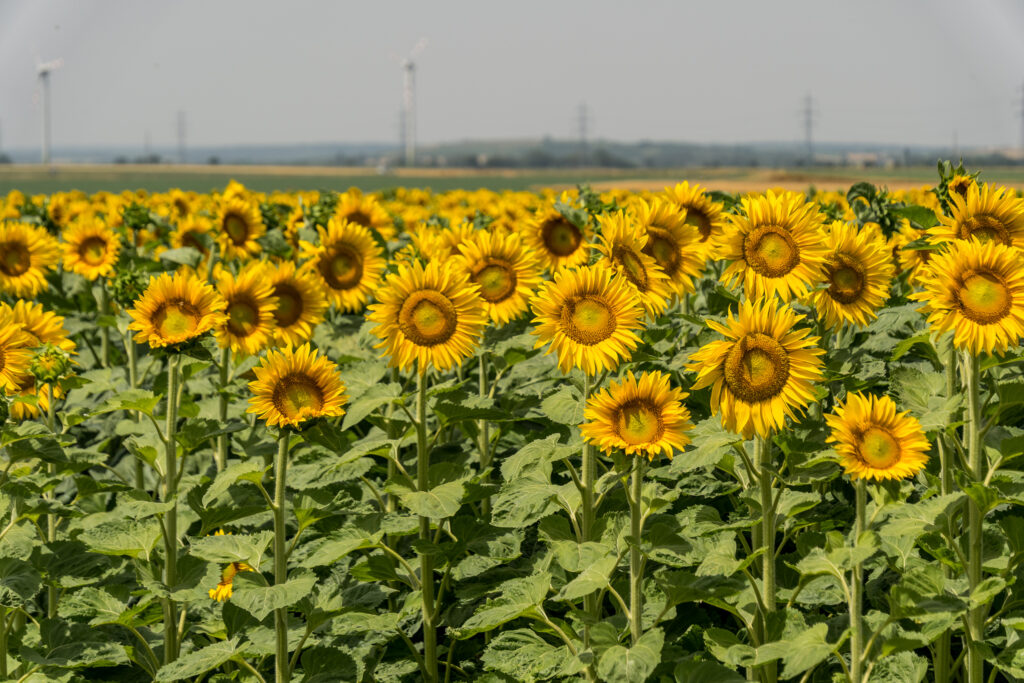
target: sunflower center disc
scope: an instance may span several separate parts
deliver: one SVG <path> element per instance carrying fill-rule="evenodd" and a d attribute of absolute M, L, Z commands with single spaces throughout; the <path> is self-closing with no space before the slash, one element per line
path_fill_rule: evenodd
<path fill-rule="evenodd" d="M 368 214 L 360 210 L 355 210 L 348 214 L 345 219 L 352 223 L 368 228 L 372 227 L 372 222 Z"/>
<path fill-rule="evenodd" d="M 412 293 L 405 301 L 399 314 L 399 327 L 407 339 L 419 346 L 434 346 L 445 342 L 452 337 L 456 329 L 458 319 L 456 310 L 452 302 L 441 293 L 431 290 L 423 290 Z"/>
<path fill-rule="evenodd" d="M 659 411 L 650 401 L 636 399 L 626 403 L 619 408 L 615 417 L 615 426 L 617 435 L 628 444 L 633 445 L 648 444 L 658 441 L 664 433 L 664 424 Z"/>
<path fill-rule="evenodd" d="M 587 345 L 597 344 L 610 337 L 616 328 L 616 322 L 613 310 L 603 301 L 588 295 L 574 301 L 567 301 L 562 310 L 561 320 L 562 328 L 567 336 L 576 342 Z"/>
<path fill-rule="evenodd" d="M 643 250 L 644 253 L 652 257 L 661 268 L 671 277 L 676 273 L 679 267 L 679 255 L 675 242 L 666 230 L 650 225 L 647 230 L 648 234 L 648 241 Z"/>
<path fill-rule="evenodd" d="M 315 380 L 303 374 L 292 374 L 281 379 L 274 388 L 272 399 L 274 405 L 280 413 L 290 419 L 317 413 L 321 410 L 324 402 L 322 391 Z"/>
<path fill-rule="evenodd" d="M 731 392 L 744 402 L 753 403 L 767 400 L 779 394 L 789 378 L 789 360 L 787 352 L 777 340 L 763 333 L 749 333 L 733 345 L 724 362 L 724 375 L 725 381 Z"/>
<path fill-rule="evenodd" d="M 99 237 L 93 236 L 83 241 L 79 248 L 79 257 L 90 266 L 98 266 L 102 264 L 105 258 L 107 244 L 105 240 Z"/>
<path fill-rule="evenodd" d="M 858 453 L 862 461 L 873 468 L 886 469 L 896 464 L 900 458 L 900 447 L 898 442 L 889 431 L 878 427 L 871 427 L 862 434 L 858 446 Z"/>
<path fill-rule="evenodd" d="M 285 283 L 280 283 L 274 287 L 274 294 L 278 299 L 278 303 L 277 308 L 274 313 L 276 321 L 279 327 L 286 328 L 291 326 L 301 317 L 303 310 L 303 304 L 301 294 L 292 285 Z"/>
<path fill-rule="evenodd" d="M 249 234 L 249 227 L 247 221 L 241 215 L 234 213 L 229 213 L 224 217 L 223 224 L 224 230 L 235 245 L 242 245 L 247 241 Z"/>
<path fill-rule="evenodd" d="M 1012 302 L 1009 290 L 1001 278 L 992 273 L 972 271 L 968 273 L 964 278 L 958 293 L 958 297 L 962 314 L 969 319 L 977 323 L 985 325 L 999 321 L 1009 313 Z"/>
<path fill-rule="evenodd" d="M 983 242 L 991 240 L 997 240 L 1008 246 L 1012 246 L 1012 240 L 1008 231 L 1003 223 L 990 215 L 981 214 L 969 217 L 960 227 L 960 238 L 965 239 L 976 238 Z"/>
<path fill-rule="evenodd" d="M 835 300 L 844 304 L 849 304 L 858 300 L 865 286 L 866 274 L 861 264 L 844 254 L 836 254 L 827 264 L 829 283 L 828 293 Z"/>
<path fill-rule="evenodd" d="M 579 229 L 565 218 L 559 217 L 545 222 L 541 230 L 543 243 L 550 252 L 558 256 L 568 256 L 575 252 L 581 244 L 583 236 Z"/>
<path fill-rule="evenodd" d="M 162 338 L 171 340 L 188 338 L 198 327 L 202 317 L 199 309 L 189 302 L 182 300 L 173 300 L 167 302 L 157 309 L 152 318 L 152 324 Z"/>
<path fill-rule="evenodd" d="M 228 318 L 226 325 L 231 334 L 237 337 L 246 337 L 255 332 L 258 327 L 259 315 L 258 305 L 249 298 L 240 298 L 229 303 L 226 311 Z"/>
<path fill-rule="evenodd" d="M 517 278 L 514 268 L 505 261 L 498 259 L 490 259 L 488 263 L 481 268 L 474 274 L 473 279 L 480 287 L 480 293 L 483 298 L 490 303 L 497 303 L 503 301 L 512 295 L 517 285 Z"/>
<path fill-rule="evenodd" d="M 710 238 L 712 230 L 712 225 L 708 216 L 700 210 L 691 208 L 687 208 L 687 215 L 685 221 L 687 223 L 696 226 L 700 234 L 700 241 L 705 242 Z"/>
<path fill-rule="evenodd" d="M 763 226 L 755 229 L 744 239 L 744 253 L 746 261 L 754 271 L 764 276 L 773 278 L 785 275 L 798 265 L 800 261 L 799 248 L 790 233 L 782 228 L 774 226 Z"/>
<path fill-rule="evenodd" d="M 7 242 L 0 245 L 0 253 L 2 253 L 2 258 L 0 258 L 0 269 L 4 274 L 12 277 L 19 276 L 28 271 L 31 266 L 31 259 L 30 254 L 25 245 L 15 242 Z"/>
<path fill-rule="evenodd" d="M 642 292 L 646 292 L 649 287 L 649 278 L 646 269 L 638 256 L 631 250 L 625 247 L 617 246 L 612 251 L 613 259 L 621 265 L 627 279 Z"/>
<path fill-rule="evenodd" d="M 363 270 L 363 259 L 358 252 L 347 245 L 339 244 L 328 250 L 319 260 L 318 268 L 325 280 L 332 289 L 341 290 L 350 289 L 358 285 L 362 278 Z"/>

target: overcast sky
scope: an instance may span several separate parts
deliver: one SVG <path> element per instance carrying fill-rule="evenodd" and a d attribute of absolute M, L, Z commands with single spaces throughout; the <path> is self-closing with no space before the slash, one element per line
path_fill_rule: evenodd
<path fill-rule="evenodd" d="M 429 41 L 418 58 L 418 135 L 423 143 L 475 138 L 576 137 L 578 106 L 587 102 L 592 137 L 710 142 L 791 141 L 803 138 L 802 99 L 811 92 L 816 106 L 815 138 L 822 141 L 949 145 L 956 130 L 960 146 L 1018 145 L 1021 141 L 1020 105 L 1024 78 L 1024 3 L 1019 0 L 879 0 L 848 2 L 813 0 L 662 2 L 560 2 L 556 0 L 397 2 L 206 0 L 0 0 L 0 127 L 3 148 L 37 147 L 40 134 L 35 59 L 63 58 L 66 66 L 52 76 L 54 145 L 141 145 L 148 134 L 153 145 L 175 145 L 177 110 L 186 111 L 189 145 L 397 141 L 402 75 L 398 60 L 422 37 Z"/>

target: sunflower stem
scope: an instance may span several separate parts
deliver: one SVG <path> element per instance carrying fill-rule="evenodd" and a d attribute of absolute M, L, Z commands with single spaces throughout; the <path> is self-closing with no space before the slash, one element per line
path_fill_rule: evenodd
<path fill-rule="evenodd" d="M 128 368 L 128 376 L 130 389 L 135 390 L 138 386 L 137 357 L 137 347 L 130 331 L 125 334 L 124 342 L 126 351 Z M 139 457 L 134 456 L 134 474 L 135 488 L 139 491 L 144 491 L 145 487 L 145 479 L 144 475 L 143 462 Z M 131 411 L 130 415 L 135 422 L 141 422 L 141 417 L 137 411 Z"/>
<path fill-rule="evenodd" d="M 279 434 L 274 476 L 275 488 L 273 511 L 274 525 L 274 575 L 275 585 L 283 585 L 287 580 L 286 497 L 286 481 L 288 460 L 289 434 L 287 429 L 281 428 Z M 275 683 L 285 683 L 290 680 L 288 642 L 287 608 L 277 608 L 275 613 L 276 650 L 275 663 Z"/>
<path fill-rule="evenodd" d="M 583 543 L 591 540 L 595 515 L 594 504 L 594 493 L 596 478 L 596 462 L 592 448 L 588 442 L 584 441 L 581 457 L 581 531 Z M 584 611 L 588 618 L 584 625 L 584 648 L 590 648 L 591 628 L 589 621 L 597 619 L 597 598 L 596 591 L 584 596 Z M 581 398 L 582 406 L 581 412 L 586 409 L 586 404 L 592 389 L 590 376 L 584 373 L 584 390 Z"/>
<path fill-rule="evenodd" d="M 101 349 L 100 354 L 102 367 L 107 368 L 110 364 L 110 331 L 108 326 L 104 324 L 100 327 L 101 339 Z M 99 316 L 105 316 L 109 314 L 109 298 L 105 279 L 100 279 L 99 292 L 99 297 L 97 301 Z"/>
<path fill-rule="evenodd" d="M 865 659 L 864 644 L 863 601 L 863 567 L 860 561 L 854 563 L 852 570 L 849 608 L 851 629 L 851 654 L 850 671 L 851 683 L 863 683 Z M 855 524 L 853 536 L 853 545 L 857 545 L 865 530 L 866 510 L 866 484 L 864 478 L 859 478 L 854 481 L 855 491 Z"/>
<path fill-rule="evenodd" d="M 971 475 L 975 481 L 983 481 L 985 476 L 981 436 L 980 365 L 976 356 L 964 351 L 963 364 L 968 404 L 967 427 L 968 463 Z M 983 545 L 982 526 L 984 513 L 973 498 L 968 503 L 968 583 L 972 593 L 982 580 L 982 561 Z M 984 662 L 981 644 L 984 639 L 984 605 L 968 610 L 968 626 L 970 641 L 967 656 L 967 683 L 984 683 Z"/>
<path fill-rule="evenodd" d="M 761 542 L 764 549 L 762 557 L 763 601 L 765 613 L 764 617 L 763 634 L 767 633 L 767 621 L 776 608 L 776 578 L 775 517 L 773 505 L 773 475 L 770 468 L 772 461 L 770 439 L 759 435 L 755 441 L 755 446 L 760 482 L 760 498 L 762 518 L 762 527 Z M 777 661 L 770 661 L 763 666 L 764 680 L 768 683 L 774 683 L 777 679 Z"/>
<path fill-rule="evenodd" d="M 432 542 L 430 518 L 420 516 L 420 539 L 425 547 L 420 551 L 422 615 L 423 619 L 424 660 L 425 677 L 429 683 L 435 683 L 438 679 L 438 669 L 436 635 L 436 625 L 434 621 L 434 594 L 433 559 L 428 546 Z M 429 491 L 429 447 L 426 430 L 427 384 L 425 367 L 419 366 L 417 374 L 417 487 L 419 491 Z"/>
<path fill-rule="evenodd" d="M 227 392 L 229 367 L 231 362 L 231 352 L 230 347 L 221 348 L 219 367 L 219 395 L 218 399 L 219 419 L 222 426 L 227 424 L 227 415 L 229 402 Z M 222 434 L 217 437 L 215 459 L 216 471 L 220 472 L 224 470 L 227 464 L 228 452 L 228 435 Z"/>
<path fill-rule="evenodd" d="M 935 683 L 949 683 L 952 677 L 952 634 L 948 631 L 940 635 L 936 643 L 935 656 L 933 662 L 933 672 Z M 940 464 L 940 488 L 942 496 L 953 493 L 953 473 L 952 452 L 945 440 L 947 436 L 944 430 L 936 440 Z M 945 395 L 947 399 L 952 397 L 956 389 L 956 368 L 957 358 L 956 350 L 949 335 L 949 351 L 945 365 Z M 946 579 L 952 578 L 953 574 L 951 568 L 943 564 L 943 574 Z M 950 537 L 954 535 L 950 529 Z"/>
<path fill-rule="evenodd" d="M 55 416 L 55 403 L 56 397 L 55 386 L 51 384 L 50 398 L 48 402 L 46 416 L 47 426 L 52 435 L 57 436 Z M 57 614 L 58 604 L 57 586 L 51 581 L 47 586 L 47 618 L 55 618 Z M 52 512 L 47 514 L 47 543 L 51 545 L 51 552 L 53 551 L 52 546 L 56 541 L 57 516 Z M 52 462 L 47 465 L 49 477 L 54 478 L 57 474 L 57 464 Z M 45 492 L 45 498 L 52 501 L 56 498 L 54 487 Z"/>
<path fill-rule="evenodd" d="M 173 352 L 168 354 L 167 377 L 167 409 L 166 413 L 164 474 L 162 485 L 162 501 L 173 503 L 164 516 L 164 532 L 165 562 L 164 583 L 169 591 L 173 591 L 177 581 L 177 546 L 178 542 L 176 490 L 177 486 L 177 456 L 175 434 L 177 418 L 177 404 L 180 356 Z M 164 664 L 173 662 L 178 654 L 177 621 L 177 606 L 173 598 L 167 596 L 164 600 Z"/>
<path fill-rule="evenodd" d="M 635 459 L 635 465 L 631 474 L 631 494 L 630 498 L 631 534 L 633 541 L 630 545 L 630 620 L 632 642 L 635 646 L 642 634 L 642 577 L 643 567 L 640 546 L 643 518 L 642 493 L 643 477 L 646 460 L 644 455 L 638 455 Z"/>
<path fill-rule="evenodd" d="M 491 462 L 489 423 L 486 419 L 478 420 L 478 434 L 480 454 L 480 463 L 481 483 L 485 486 L 490 482 L 489 470 Z M 481 350 L 479 357 L 479 396 L 485 399 L 488 395 L 488 372 L 487 351 Z M 484 519 L 488 519 L 490 515 L 491 501 L 489 496 L 481 500 L 481 514 Z"/>

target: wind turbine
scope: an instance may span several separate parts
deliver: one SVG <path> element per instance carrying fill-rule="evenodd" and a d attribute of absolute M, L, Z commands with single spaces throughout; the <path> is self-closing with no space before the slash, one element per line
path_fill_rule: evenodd
<path fill-rule="evenodd" d="M 415 165 L 416 146 L 415 133 L 415 64 L 414 59 L 426 46 L 427 42 L 426 38 L 421 38 L 410 51 L 408 55 L 401 63 L 403 74 L 402 136 L 403 140 L 405 166 L 409 167 Z"/>
<path fill-rule="evenodd" d="M 63 59 L 57 59 L 47 62 L 41 62 L 37 57 L 37 74 L 40 80 L 41 88 L 42 142 L 41 163 L 46 165 L 50 162 L 51 128 L 50 83 L 49 77 L 51 72 L 61 68 L 64 64 Z"/>

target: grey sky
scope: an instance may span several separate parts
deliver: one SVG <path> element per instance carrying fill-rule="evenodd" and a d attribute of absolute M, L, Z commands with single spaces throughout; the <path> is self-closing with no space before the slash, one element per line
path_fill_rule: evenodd
<path fill-rule="evenodd" d="M 402 76 L 396 60 L 423 36 L 429 43 L 418 59 L 419 110 L 418 130 L 421 141 L 575 135 L 575 112 L 582 101 L 589 103 L 594 137 L 712 142 L 800 139 L 800 102 L 808 91 L 816 97 L 818 140 L 948 145 L 956 129 L 961 146 L 1016 145 L 1021 141 L 1019 110 L 1024 73 L 1024 3 L 1019 0 L 864 1 L 780 0 L 769 2 L 557 2 L 552 0 L 409 2 L 244 1 L 0 0 L 0 118 L 4 148 L 38 146 L 39 118 L 33 60 L 63 57 L 66 66 L 53 75 L 54 145 L 141 145 L 148 130 L 154 145 L 174 145 L 176 110 L 187 111 L 190 145 L 387 141 L 396 140 Z"/>

